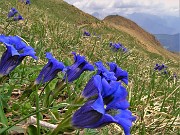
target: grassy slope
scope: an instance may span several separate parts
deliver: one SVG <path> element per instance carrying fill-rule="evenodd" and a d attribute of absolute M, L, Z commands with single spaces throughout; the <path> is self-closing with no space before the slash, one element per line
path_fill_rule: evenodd
<path fill-rule="evenodd" d="M 20 66 L 11 74 L 11 83 L 16 85 L 17 89 L 21 88 L 23 84 L 28 84 L 35 79 L 41 68 L 47 61 L 44 57 L 44 52 L 50 51 L 55 55 L 57 59 L 62 60 L 67 65 L 73 62 L 71 52 L 75 51 L 86 57 L 92 63 L 101 59 L 104 62 L 113 61 L 115 62 L 124 69 L 128 71 L 130 83 L 127 88 L 129 92 L 129 100 L 131 104 L 131 111 L 138 116 L 138 120 L 132 130 L 132 133 L 137 134 L 149 134 L 167 132 L 170 134 L 177 133 L 177 122 L 178 106 L 176 98 L 178 94 L 177 90 L 178 84 L 168 80 L 167 78 L 159 76 L 155 76 L 152 69 L 155 63 L 164 63 L 170 67 L 168 68 L 174 72 L 178 72 L 178 58 L 172 58 L 164 57 L 159 51 L 159 54 L 148 52 L 136 38 L 131 36 L 127 33 L 119 30 L 100 21 L 87 14 L 84 13 L 60 0 L 32 0 L 32 4 L 29 8 L 19 3 L 18 4 L 9 2 L 10 1 L 5 1 L 0 1 L 0 6 L 2 12 L 3 9 L 4 14 L 1 13 L 0 27 L 3 28 L 8 24 L 3 22 L 5 22 L 7 12 L 12 6 L 16 6 L 25 19 L 23 22 L 13 23 L 3 32 L 5 34 L 18 35 L 24 38 L 31 45 L 35 48 L 39 59 L 38 63 L 33 63 L 31 59 L 26 59 L 26 63 Z M 116 42 L 120 42 L 132 51 L 132 52 L 128 58 L 124 54 L 112 52 L 109 48 L 109 41 Z M 82 76 L 80 80 L 85 80 L 74 82 L 79 86 L 73 85 L 72 87 L 79 92 L 84 88 L 85 83 L 88 79 L 90 75 L 87 73 Z M 92 33 L 96 31 L 96 34 L 101 36 L 101 38 L 94 37 L 86 38 L 82 38 L 82 32 L 84 28 Z M 26 112 L 21 112 L 22 116 L 30 113 L 31 109 Z M 107 132 L 107 130 L 101 129 L 100 134 Z M 109 131 L 113 133 L 114 128 L 109 127 Z M 28 64 L 26 68 L 23 67 L 27 62 Z M 13 81 L 18 78 L 20 81 Z M 19 116 L 19 114 L 14 114 L 15 116 Z M 166 95 L 172 95 L 169 97 Z"/>
<path fill-rule="evenodd" d="M 164 49 L 161 45 L 155 38 L 154 36 L 144 30 L 135 23 L 130 20 L 120 16 L 112 15 L 111 16 L 107 16 L 103 21 L 122 31 L 129 33 L 130 35 L 134 37 L 139 41 L 143 48 L 144 48 L 150 52 L 165 56 L 173 59 L 177 59 L 178 61 L 178 57 L 177 55 L 170 52 Z"/>

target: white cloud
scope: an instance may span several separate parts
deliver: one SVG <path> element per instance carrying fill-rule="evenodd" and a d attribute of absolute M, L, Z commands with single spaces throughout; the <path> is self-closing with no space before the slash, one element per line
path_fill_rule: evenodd
<path fill-rule="evenodd" d="M 97 12 L 103 17 L 104 17 L 111 14 L 118 14 L 123 15 L 130 14 L 135 12 L 144 13 L 148 13 L 161 16 L 163 15 L 167 15 L 178 16 L 179 14 L 179 0 L 65 0 L 65 1 L 90 14 Z"/>

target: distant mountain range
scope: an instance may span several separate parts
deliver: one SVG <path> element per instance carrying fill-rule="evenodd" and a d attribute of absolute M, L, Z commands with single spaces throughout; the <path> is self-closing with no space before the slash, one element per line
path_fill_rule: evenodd
<path fill-rule="evenodd" d="M 119 15 L 127 18 L 133 21 L 139 25 L 141 27 L 148 32 L 152 34 L 168 34 L 172 35 L 175 34 L 180 33 L 180 17 L 170 16 L 160 16 L 144 13 L 139 13 L 127 14 L 117 13 L 113 13 L 113 15 Z M 93 16 L 101 20 L 102 20 L 103 17 L 104 16 L 97 12 L 92 13 Z"/>
<path fill-rule="evenodd" d="M 164 45 L 164 49 L 165 48 L 171 51 L 176 52 L 180 52 L 180 33 L 172 35 L 164 34 L 154 34 L 154 36 L 155 36 L 157 40 L 159 40 L 162 45 Z"/>
<path fill-rule="evenodd" d="M 171 51 L 178 52 L 180 52 L 180 40 L 178 32 L 179 34 L 180 32 L 180 17 L 170 16 L 162 16 L 162 17 L 155 15 L 144 13 L 132 13 L 134 14 L 122 15 L 123 16 L 133 21 L 139 25 L 142 28 L 148 32 L 154 35 L 156 38 L 164 47 L 165 48 Z M 95 13 L 91 14 L 97 18 L 101 19 L 103 17 L 97 12 L 93 12 Z M 116 14 L 115 12 L 114 14 Z"/>
<path fill-rule="evenodd" d="M 140 26 L 147 31 L 152 34 L 171 34 L 169 35 L 180 33 L 180 19 L 179 17 L 171 16 L 164 16 L 162 17 L 154 15 L 142 13 L 132 13 L 134 14 L 130 14 L 126 16 L 126 17 L 135 22 Z"/>

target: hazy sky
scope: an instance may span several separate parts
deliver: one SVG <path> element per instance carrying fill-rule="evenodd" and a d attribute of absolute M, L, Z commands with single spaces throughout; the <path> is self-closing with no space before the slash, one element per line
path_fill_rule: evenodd
<path fill-rule="evenodd" d="M 100 13 L 101 16 L 104 17 L 111 14 L 116 14 L 123 15 L 130 14 L 135 12 L 142 13 L 148 13 L 160 16 L 165 15 L 179 16 L 179 2 L 180 0 L 63 0 L 90 14 L 96 12 Z"/>

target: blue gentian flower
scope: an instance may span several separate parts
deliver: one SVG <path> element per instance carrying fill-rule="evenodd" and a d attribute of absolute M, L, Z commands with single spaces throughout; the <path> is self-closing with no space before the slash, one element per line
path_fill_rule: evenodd
<path fill-rule="evenodd" d="M 91 36 L 91 34 L 89 32 L 85 31 L 84 31 L 83 35 L 86 36 Z"/>
<path fill-rule="evenodd" d="M 19 65 L 26 56 L 30 56 L 35 59 L 37 59 L 36 55 L 35 57 L 35 52 L 33 48 L 31 46 L 27 46 L 25 42 L 23 42 L 21 38 L 17 36 L 8 36 L 0 35 L 0 42 L 1 42 L 5 45 L 7 49 L 6 50 L 3 54 L 0 61 L 0 76 L 4 76 L 9 74 L 13 69 Z"/>
<path fill-rule="evenodd" d="M 81 108 L 74 113 L 72 120 L 72 125 L 78 128 L 87 128 L 93 125 L 99 121 L 101 119 L 105 112 L 103 105 L 104 105 L 102 101 L 98 102 L 100 103 L 96 105 L 92 105 L 95 103 L 95 100 L 91 100 L 87 102 L 81 107 Z"/>
<path fill-rule="evenodd" d="M 8 18 L 12 17 L 19 12 L 14 8 L 11 8 L 8 14 Z"/>
<path fill-rule="evenodd" d="M 113 108 L 120 109 L 127 109 L 129 106 L 129 104 L 127 100 L 126 99 L 128 94 L 126 90 L 123 86 L 121 86 L 119 82 L 115 81 L 111 81 L 110 83 L 104 78 L 103 78 L 99 75 L 95 75 L 90 79 L 85 87 L 84 91 L 83 89 L 82 95 L 86 98 L 99 97 L 101 96 L 104 102 L 104 104 L 108 105 L 110 107 L 106 109 L 109 109 Z"/>
<path fill-rule="evenodd" d="M 98 98 L 97 100 L 91 100 L 86 103 L 78 110 L 74 113 L 72 120 L 72 125 L 78 128 L 98 128 L 107 125 L 111 123 L 116 123 L 121 126 L 124 130 L 125 135 L 130 135 L 130 129 L 132 125 L 132 122 L 136 120 L 136 117 L 132 116 L 132 114 L 129 110 L 117 109 L 111 110 L 107 110 L 104 108 L 104 104 L 102 98 Z M 112 114 L 110 113 L 114 111 L 114 113 Z"/>
<path fill-rule="evenodd" d="M 47 60 L 48 58 L 48 63 L 43 67 L 40 73 L 35 82 L 37 84 L 44 83 L 50 81 L 56 77 L 57 73 L 63 70 L 65 66 L 64 65 L 63 63 L 58 61 L 58 60 L 53 57 L 51 53 L 47 52 L 46 55 Z"/>
<path fill-rule="evenodd" d="M 104 72 L 108 72 L 108 68 L 107 70 L 106 68 L 103 64 L 102 61 L 97 61 L 99 62 L 95 62 L 95 64 L 97 68 L 97 73 L 95 74 L 100 75 L 102 76 Z"/>
<path fill-rule="evenodd" d="M 87 98 L 94 97 L 92 96 L 97 96 L 100 91 L 101 93 L 102 89 L 102 81 L 101 76 L 97 75 L 94 76 L 89 80 L 84 89 L 82 93 L 83 96 Z"/>
<path fill-rule="evenodd" d="M 124 47 L 123 46 L 122 50 L 124 53 L 128 52 L 128 49 Z"/>
<path fill-rule="evenodd" d="M 124 47 L 121 43 L 114 43 L 114 45 L 111 41 L 110 43 L 110 47 L 111 47 L 113 51 L 117 51 L 121 49 L 125 54 L 128 50 L 128 49 Z"/>
<path fill-rule="evenodd" d="M 74 64 L 68 67 L 67 66 L 66 73 L 66 74 L 64 78 L 65 80 L 67 77 L 68 82 L 71 82 L 75 80 L 85 71 L 90 70 L 88 71 L 93 71 L 94 69 L 93 65 L 92 65 L 86 61 L 84 56 L 76 55 L 76 54 L 75 52 L 71 53 L 74 55 Z"/>
<path fill-rule="evenodd" d="M 95 64 L 97 68 L 97 73 L 95 74 L 99 75 L 104 78 L 108 81 L 115 81 L 118 79 L 115 77 L 115 73 L 113 72 L 111 72 L 107 69 L 106 68 L 101 61 L 97 61 L 99 62 L 95 62 Z"/>
<path fill-rule="evenodd" d="M 24 18 L 19 14 L 18 16 L 14 16 L 13 19 L 15 21 L 24 20 Z"/>
<path fill-rule="evenodd" d="M 122 47 L 121 46 L 119 43 L 115 43 L 114 45 L 113 43 L 113 49 L 117 51 L 118 50 Z"/>
<path fill-rule="evenodd" d="M 110 72 L 114 72 L 115 74 L 115 76 L 117 79 L 118 82 L 119 80 L 123 82 L 127 85 L 128 85 L 128 75 L 127 71 L 123 70 L 119 67 L 117 66 L 118 65 L 112 62 L 109 62 L 108 64 L 110 68 Z"/>
<path fill-rule="evenodd" d="M 160 71 L 168 67 L 163 64 L 162 65 L 156 64 L 154 68 L 154 70 L 156 70 Z"/>
<path fill-rule="evenodd" d="M 163 64 L 157 69 L 160 71 L 163 69 L 168 68 Z"/>
<path fill-rule="evenodd" d="M 111 41 L 109 45 L 111 47 L 113 44 Z"/>
<path fill-rule="evenodd" d="M 106 110 L 115 109 L 125 109 L 129 108 L 130 105 L 128 101 L 127 100 L 128 93 L 126 89 L 121 85 L 119 84 L 121 83 L 115 82 L 111 82 L 110 85 L 110 90 L 103 93 L 106 93 L 104 94 L 102 93 L 104 103 L 107 107 L 106 106 Z"/>
<path fill-rule="evenodd" d="M 156 64 L 154 68 L 154 70 L 159 70 L 157 69 L 161 66 L 158 64 Z"/>
<path fill-rule="evenodd" d="M 26 0 L 26 4 L 25 2 L 26 5 L 30 4 L 30 0 Z"/>
<path fill-rule="evenodd" d="M 78 128 L 96 128 L 104 126 L 110 123 L 116 123 L 120 125 L 124 130 L 125 135 L 130 135 L 130 129 L 132 125 L 132 122 L 136 120 L 136 117 L 132 116 L 132 113 L 128 110 L 129 104 L 129 103 L 126 98 L 127 98 L 128 93 L 124 87 L 117 80 L 116 82 L 117 77 L 112 77 L 118 72 L 113 69 L 115 68 L 120 68 L 114 63 L 109 63 L 110 67 L 113 72 L 108 71 L 103 65 L 101 61 L 95 63 L 98 69 L 97 74 L 92 77 L 88 82 L 83 91 L 82 94 L 87 100 L 87 101 L 80 109 L 75 112 L 72 118 L 72 125 Z"/>

